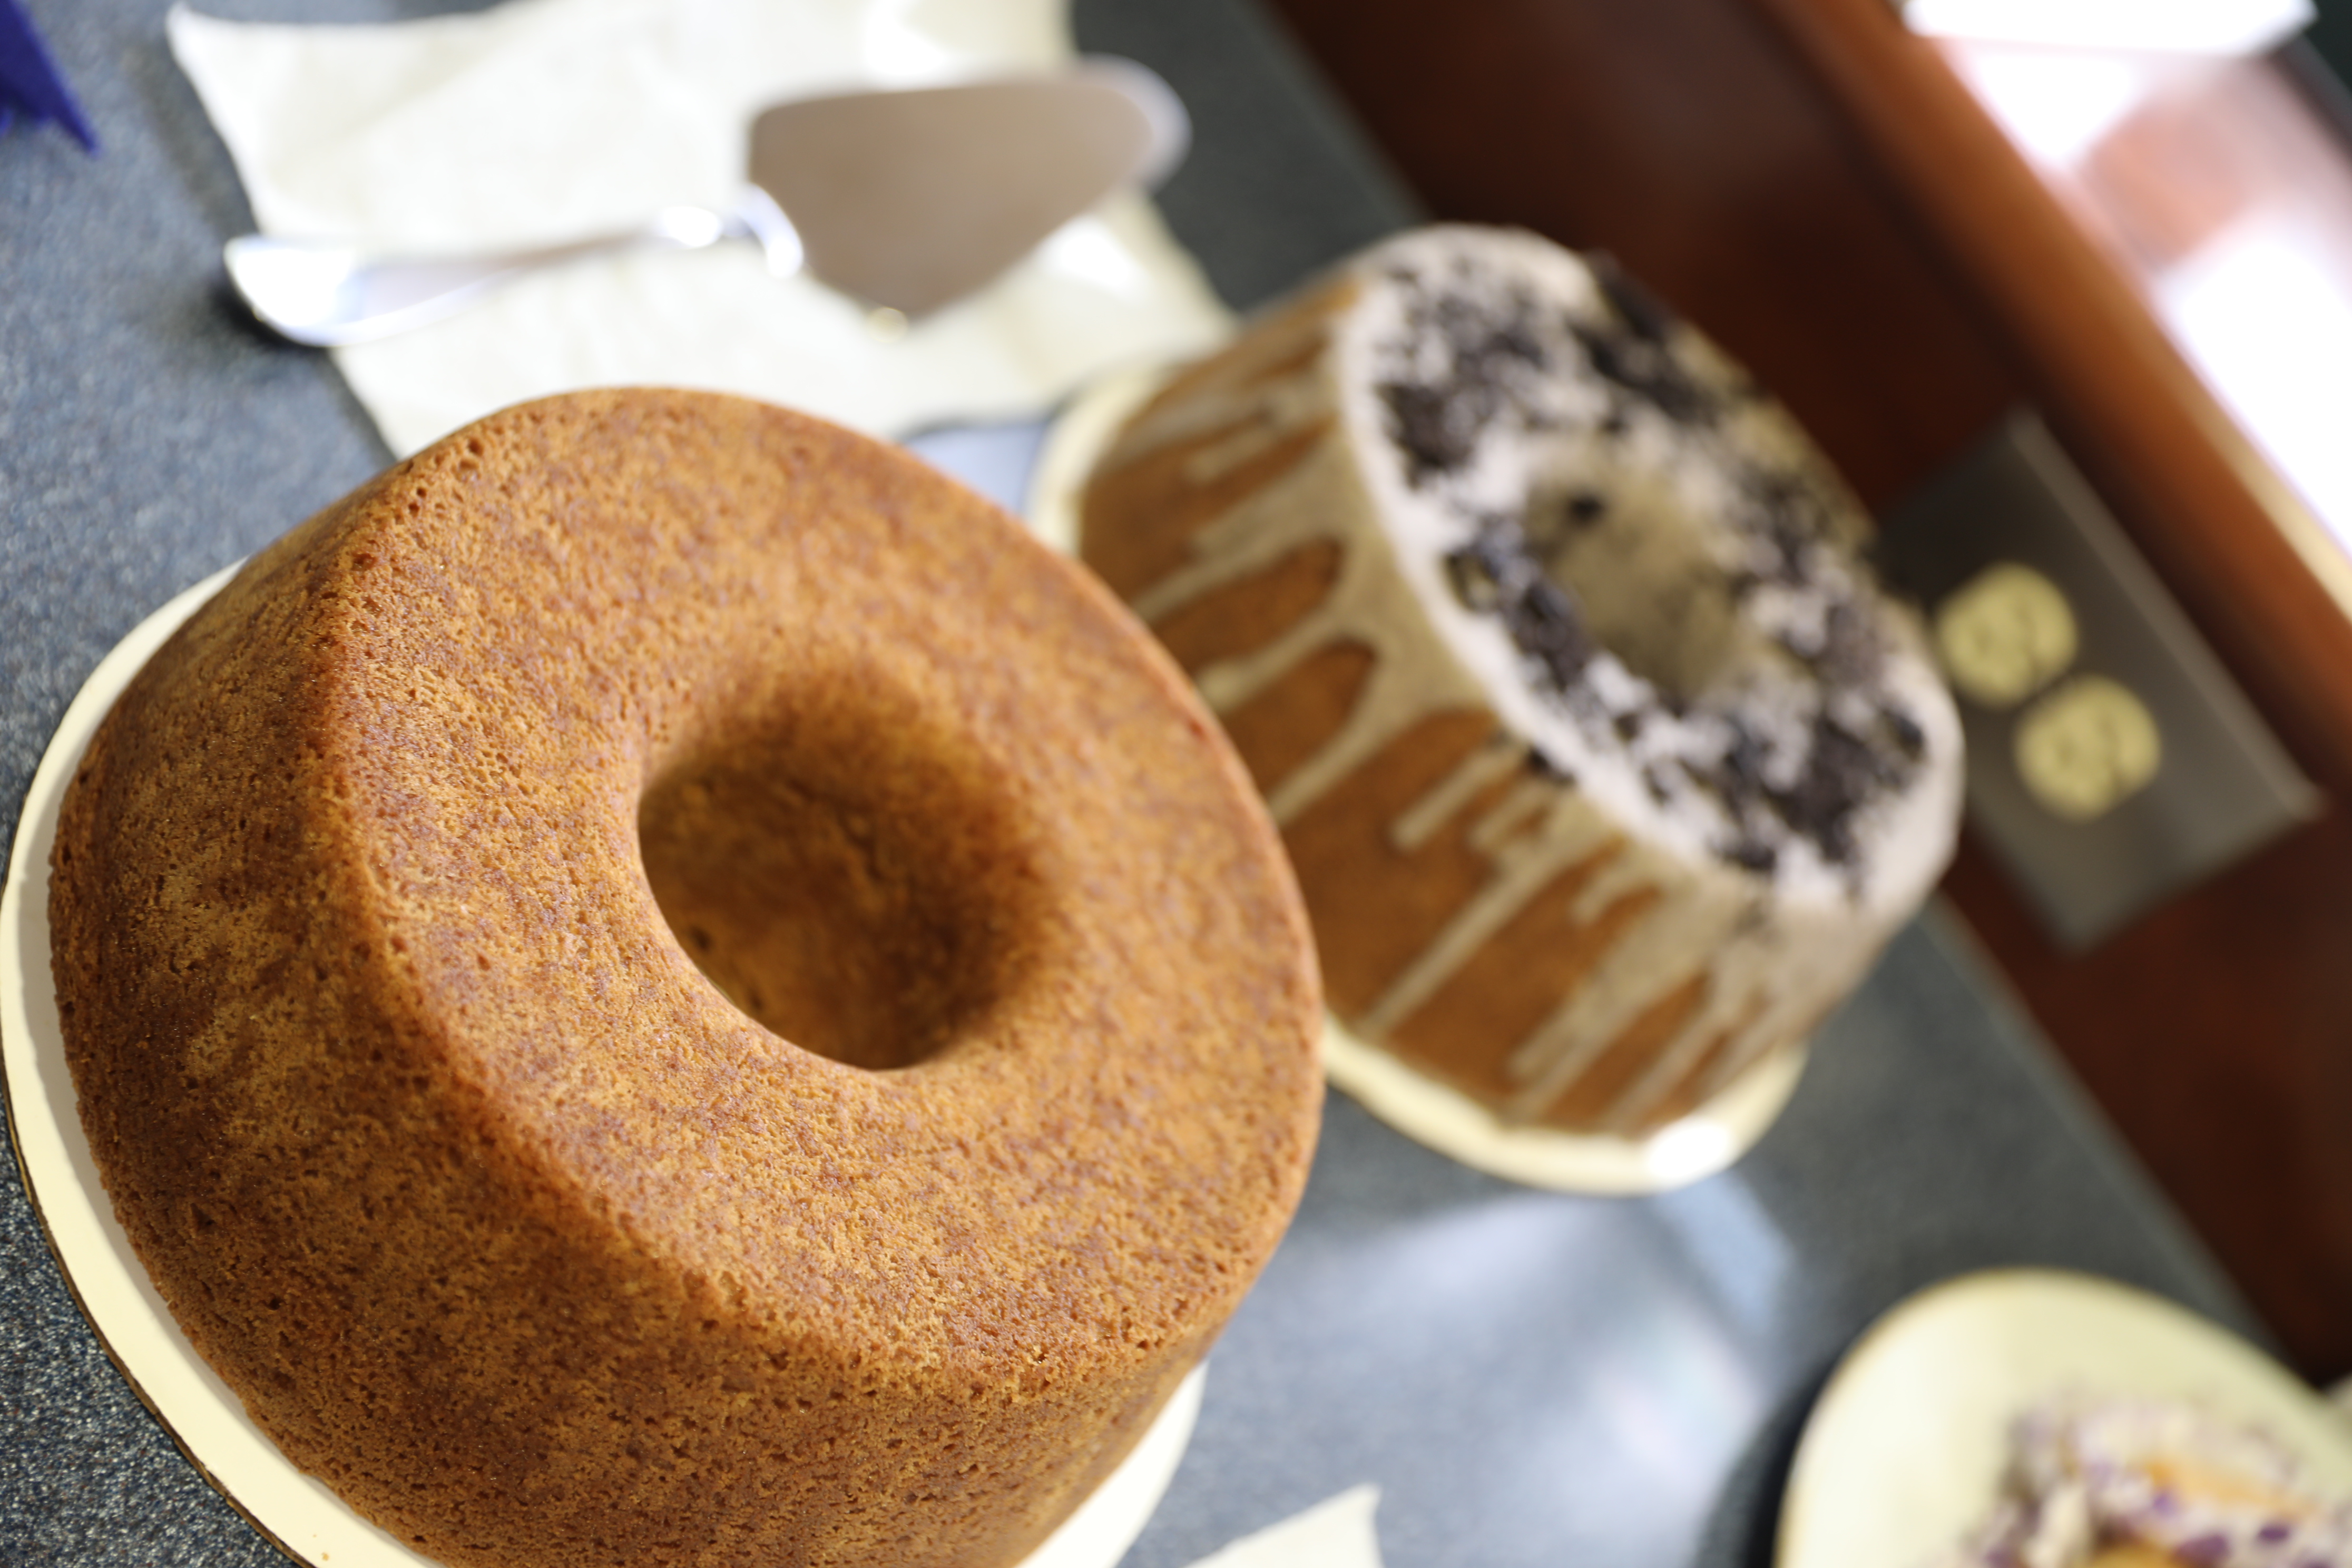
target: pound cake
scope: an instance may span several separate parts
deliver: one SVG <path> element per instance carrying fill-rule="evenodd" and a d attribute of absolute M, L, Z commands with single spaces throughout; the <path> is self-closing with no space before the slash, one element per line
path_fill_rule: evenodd
<path fill-rule="evenodd" d="M 1310 906 L 1332 1012 L 1350 1033 L 1511 1127 L 1633 1138 L 1670 1123 L 1801 1042 L 1923 899 L 1949 857 L 1959 801 L 1958 727 L 1912 616 L 1883 595 L 1860 559 L 1868 521 L 1791 419 L 1716 348 L 1612 268 L 1521 232 L 1446 226 L 1414 232 L 1367 251 L 1163 386 L 1110 441 L 1078 500 L 1081 552 L 1190 670 L 1266 795 Z"/>
<path fill-rule="evenodd" d="M 614 390 L 509 409 L 402 463 L 257 555 L 151 660 L 94 736 L 64 803 L 52 868 L 53 970 L 79 1110 L 114 1209 L 185 1333 L 288 1456 L 402 1542 L 450 1565 L 1013 1565 L 1111 1473 L 1206 1348 L 1274 1247 L 1300 1194 L 1318 1121 L 1320 1007 L 1306 915 L 1259 798 L 1182 678 L 1090 577 L 908 456 L 803 416 L 717 395 Z"/>

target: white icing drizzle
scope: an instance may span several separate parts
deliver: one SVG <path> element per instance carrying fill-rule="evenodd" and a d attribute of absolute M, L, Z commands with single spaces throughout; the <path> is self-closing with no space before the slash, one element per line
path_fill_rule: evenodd
<path fill-rule="evenodd" d="M 1555 790 L 1549 808 L 1537 830 L 1486 850 L 1495 874 L 1352 1024 L 1375 1040 L 1389 1033 L 1433 995 L 1487 942 L 1559 875 L 1597 856 L 1622 853 L 1622 843 L 1611 826 L 1579 797 Z"/>
<path fill-rule="evenodd" d="M 1188 483 L 1203 487 L 1213 483 L 1276 447 L 1285 438 L 1311 424 L 1314 418 L 1331 413 L 1327 401 L 1312 396 L 1313 387 L 1293 380 L 1268 385 L 1257 418 L 1232 435 L 1199 449 L 1186 458 L 1181 473 Z"/>
<path fill-rule="evenodd" d="M 1386 838 L 1402 854 L 1423 849 L 1507 780 L 1510 785 L 1468 826 L 1465 840 L 1492 868 L 1485 882 L 1349 1024 L 1366 1039 L 1384 1039 L 1437 995 L 1483 947 L 1563 876 L 1584 867 L 1567 913 L 1589 928 L 1633 898 L 1654 900 L 1591 963 L 1554 1010 L 1509 1052 L 1507 1118 L 1534 1119 L 1570 1089 L 1650 1008 L 1704 974 L 1699 1003 L 1603 1112 L 1608 1130 L 1633 1132 L 1703 1067 L 1706 1093 L 1726 1086 L 1801 1028 L 1854 978 L 1893 923 L 1858 931 L 1853 909 L 1792 909 L 1771 900 L 1770 885 L 1715 861 L 1633 837 L 1599 795 L 1537 762 L 1516 725 L 1500 728 L 1388 823 Z M 1183 563 L 1134 597 L 1136 613 L 1155 623 L 1317 542 L 1338 546 L 1339 569 L 1324 599 L 1259 648 L 1197 669 L 1194 679 L 1213 709 L 1229 715 L 1327 649 L 1354 643 L 1370 650 L 1370 671 L 1340 729 L 1267 793 L 1273 817 L 1286 827 L 1402 734 L 1440 713 L 1509 710 L 1433 626 L 1373 499 L 1399 487 L 1369 479 L 1358 445 L 1388 458 L 1361 394 L 1352 404 L 1342 389 L 1335 318 L 1380 279 L 1366 266 L 1350 286 L 1298 308 L 1198 384 L 1135 422 L 1106 459 L 1104 472 L 1177 445 L 1197 444 L 1179 468 L 1183 482 L 1204 487 L 1318 423 L 1327 428 L 1295 466 L 1193 533 Z M 1570 756 L 1580 772 L 1597 759 Z"/>
<path fill-rule="evenodd" d="M 1601 920 L 1607 910 L 1624 898 L 1654 884 L 1650 876 L 1643 871 L 1633 858 L 1616 859 L 1600 868 L 1596 874 L 1578 889 L 1570 907 L 1571 917 L 1580 924 L 1591 924 Z"/>
<path fill-rule="evenodd" d="M 1656 875 L 1667 868 L 1654 866 L 1649 886 L 1660 895 L 1658 900 L 1538 1028 L 1512 1053 L 1509 1075 L 1525 1086 L 1515 1098 L 1513 1106 L 1539 1108 L 1562 1093 L 1643 1012 L 1688 981 L 1701 962 L 1713 953 L 1738 913 L 1737 904 L 1713 881 Z M 1719 994 L 1721 976 L 1709 991 Z"/>
<path fill-rule="evenodd" d="M 1373 665 L 1364 690 L 1339 731 L 1313 757 L 1266 791 L 1275 821 L 1286 826 L 1406 730 L 1433 713 L 1485 707 L 1480 686 L 1451 660 L 1428 658 L 1412 594 L 1388 559 L 1385 540 L 1364 537 L 1357 521 L 1370 506 L 1335 426 L 1290 472 L 1244 500 L 1192 537 L 1190 561 L 1134 597 L 1136 614 L 1153 623 L 1313 543 L 1330 541 L 1341 546 L 1339 574 L 1320 604 L 1263 647 L 1195 670 L 1196 684 L 1212 707 L 1223 714 L 1240 708 L 1322 649 L 1355 642 L 1370 649 Z M 1252 428 L 1297 428 L 1330 415 L 1334 405 L 1325 380 L 1312 369 L 1213 398 L 1227 423 Z M 1135 426 L 1136 447 L 1123 442 L 1116 457 L 1161 448 L 1174 440 L 1153 415 Z M 1219 429 L 1186 406 L 1170 423 L 1197 440 Z"/>
<path fill-rule="evenodd" d="M 1391 841 L 1401 852 L 1411 853 L 1425 846 L 1474 796 L 1526 765 L 1529 748 L 1507 731 L 1497 731 L 1460 763 L 1442 782 L 1399 816 L 1391 827 Z"/>
<path fill-rule="evenodd" d="M 1170 447 L 1220 434 L 1224 437 L 1187 460 L 1185 478 L 1198 484 L 1231 470 L 1206 457 L 1223 444 L 1239 447 L 1255 440 L 1255 450 L 1264 450 L 1283 435 L 1303 429 L 1337 410 L 1327 385 L 1311 376 L 1296 374 L 1271 381 L 1260 379 L 1266 372 L 1318 344 L 1324 335 L 1325 311 L 1352 300 L 1356 290 L 1349 287 L 1325 300 L 1311 300 L 1289 315 L 1269 322 L 1231 349 L 1214 384 L 1199 387 L 1175 402 L 1153 406 L 1121 432 L 1103 459 L 1104 470 L 1120 468 Z M 1205 465 L 1197 476 L 1192 468 L 1196 461 Z"/>
<path fill-rule="evenodd" d="M 1475 822 L 1467 837 L 1468 844 L 1492 859 L 1500 857 L 1516 833 L 1533 817 L 1549 810 L 1559 797 L 1558 788 L 1537 777 L 1520 778 L 1498 803 Z"/>

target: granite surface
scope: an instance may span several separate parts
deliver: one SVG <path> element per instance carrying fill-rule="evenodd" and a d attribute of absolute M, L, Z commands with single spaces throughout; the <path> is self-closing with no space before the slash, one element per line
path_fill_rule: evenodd
<path fill-rule="evenodd" d="M 1841 1350 L 1877 1314 L 1922 1286 L 1979 1267 L 2033 1263 L 2083 1268 L 2143 1285 L 2259 1335 L 2236 1298 L 1988 977 L 1957 923 L 1931 910 L 1822 1033 L 1798 1097 L 1761 1145 L 1730 1172 L 1661 1199 L 1601 1201 L 1533 1192 L 1475 1174 L 1408 1142 L 1336 1097 L 1300 1222 L 1216 1353 L 1201 1425 L 1171 1492 L 1129 1560 L 1133 1568 L 1173 1568 L 1361 1480 L 1381 1485 L 1380 1538 L 1389 1564 L 1730 1565 L 1769 1563 L 1778 1487 L 1809 1401 Z M 0 800 L 11 824 L 51 730 L 97 658 L 152 607 L 367 478 L 388 456 L 324 357 L 274 342 L 243 322 L 222 292 L 217 247 L 250 225 L 226 157 L 163 47 L 162 0 L 28 0 L 104 143 L 94 160 L 54 131 L 0 136 Z M 1194 157 L 1161 196 L 1171 222 L 1232 302 L 1247 307 L 1415 214 L 1264 16 L 1241 0 L 1079 0 L 1081 44 L 1147 60 L 1183 93 L 1200 125 Z M 88 1331 L 14 1173 L 0 1181 L 0 1559 L 13 1563 L 265 1565 L 282 1561 L 180 1457 Z M 212 0 L 205 9 L 257 18 L 384 20 L 446 7 L 393 0 Z M 1030 437 L 1016 431 L 935 437 L 935 458 L 1009 490 Z"/>

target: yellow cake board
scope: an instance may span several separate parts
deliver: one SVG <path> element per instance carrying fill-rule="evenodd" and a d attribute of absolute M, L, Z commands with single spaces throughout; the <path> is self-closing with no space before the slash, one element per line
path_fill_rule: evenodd
<path fill-rule="evenodd" d="M 1795 1089 L 1808 1052 L 1801 1043 L 1771 1052 L 1693 1112 L 1653 1131 L 1632 1137 L 1570 1132 L 1506 1122 L 1481 1103 L 1354 1036 L 1339 1019 L 1327 1016 L 1325 1062 L 1328 1079 L 1395 1130 L 1474 1169 L 1522 1184 L 1592 1194 L 1634 1194 L 1672 1191 L 1731 1165 L 1763 1135 Z M 1028 524 L 1042 541 L 1069 554 L 1078 552 L 1080 496 L 1097 460 L 1127 422 L 1170 379 L 1171 367 L 1149 364 L 1116 373 L 1089 384 L 1061 411 L 1045 439 L 1032 480 Z"/>
<path fill-rule="evenodd" d="M 182 593 L 138 626 L 100 662 L 67 711 L 33 778 L 0 895 L 0 1062 L 5 1062 L 8 1127 L 25 1184 L 67 1281 L 105 1351 L 187 1458 L 236 1509 L 289 1557 L 318 1568 L 432 1568 L 428 1559 L 354 1512 L 324 1484 L 295 1468 L 248 1417 L 240 1401 L 192 1348 L 146 1274 L 111 1210 L 85 1138 L 66 1060 L 49 962 L 48 868 L 59 805 L 89 739 L 125 686 L 169 635 L 229 580 L 234 564 Z M 1021 1568 L 1113 1568 L 1139 1533 L 1174 1476 L 1198 1415 L 1206 1369 L 1195 1367 L 1122 1465 Z"/>
<path fill-rule="evenodd" d="M 1776 1568 L 1924 1568 L 1946 1560 L 1993 1510 L 2010 1450 L 2010 1424 L 2035 1405 L 2064 1393 L 2191 1400 L 2225 1423 L 2260 1428 L 2294 1457 L 2315 1486 L 2352 1497 L 2352 1422 L 2255 1346 L 2168 1300 L 2105 1279 L 2058 1270 L 2015 1268 L 1976 1273 L 1933 1287 L 1899 1304 L 1869 1329 L 1842 1360 L 1810 1415 L 1792 1465 L 1780 1512 Z"/>

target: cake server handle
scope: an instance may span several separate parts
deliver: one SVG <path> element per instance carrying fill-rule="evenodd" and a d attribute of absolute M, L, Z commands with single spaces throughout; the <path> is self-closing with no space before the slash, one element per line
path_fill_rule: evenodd
<path fill-rule="evenodd" d="M 281 335 L 307 346 L 339 347 L 384 337 L 455 314 L 486 293 L 529 272 L 593 255 L 635 248 L 693 251 L 730 238 L 750 238 L 762 245 L 770 272 L 782 278 L 801 270 L 805 256 L 797 230 L 764 190 L 748 184 L 732 209 L 722 213 L 691 205 L 665 208 L 639 229 L 541 247 L 473 257 L 404 258 L 374 255 L 340 243 L 282 239 L 256 234 L 229 241 L 224 252 L 231 284 L 259 320 Z"/>

